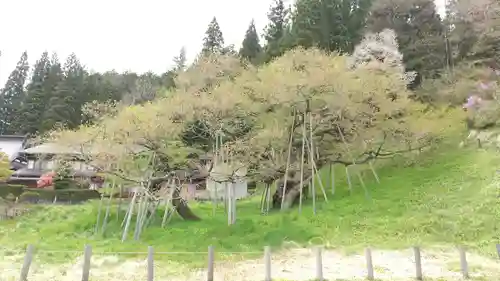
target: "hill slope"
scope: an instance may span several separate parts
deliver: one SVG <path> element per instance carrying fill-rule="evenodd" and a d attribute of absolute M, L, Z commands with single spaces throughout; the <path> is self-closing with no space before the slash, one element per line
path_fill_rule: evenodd
<path fill-rule="evenodd" d="M 79 206 L 58 206 L 38 207 L 30 214 L 13 221 L 0 223 L 0 243 L 11 250 L 20 251 L 30 242 L 42 250 L 81 251 L 85 243 L 92 244 L 95 253 L 122 251 L 145 251 L 148 245 L 153 245 L 158 252 L 195 252 L 206 251 L 207 245 L 214 245 L 218 251 L 256 252 L 261 250 L 265 245 L 280 246 L 287 240 L 302 244 L 320 244 L 345 250 L 358 250 L 369 245 L 379 248 L 404 248 L 417 244 L 428 246 L 462 244 L 481 254 L 491 256 L 496 255 L 495 246 L 500 236 L 498 219 L 500 218 L 499 185 L 497 179 L 497 168 L 500 163 L 500 158 L 491 152 L 471 150 L 449 150 L 443 153 L 433 152 L 431 157 L 412 167 L 402 168 L 398 165 L 390 165 L 378 171 L 382 183 L 378 184 L 367 175 L 365 179 L 372 199 L 367 201 L 360 186 L 355 186 L 355 194 L 349 195 L 345 182 L 338 177 L 336 196 L 329 195 L 329 203 L 318 197 L 318 213 L 313 217 L 311 205 L 307 203 L 301 215 L 294 209 L 284 214 L 278 212 L 265 216 L 259 214 L 259 197 L 238 203 L 238 217 L 236 225 L 229 227 L 222 206 L 219 207 L 217 215 L 212 217 L 210 203 L 194 205 L 195 212 L 205 218 L 200 222 L 185 222 L 175 218 L 165 230 L 156 225 L 149 228 L 142 236 L 142 241 L 121 243 L 120 224 L 124 214 L 118 218 L 113 212 L 105 237 L 92 236 L 97 212 L 97 202 Z M 202 265 L 206 255 L 170 255 L 168 259 L 192 265 Z M 78 254 L 71 253 L 47 253 L 39 252 L 40 256 L 59 261 Z M 250 257 L 260 255 L 254 253 L 243 256 Z"/>

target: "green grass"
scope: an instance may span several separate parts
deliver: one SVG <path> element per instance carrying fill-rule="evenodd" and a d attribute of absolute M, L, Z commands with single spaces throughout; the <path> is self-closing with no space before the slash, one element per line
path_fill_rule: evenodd
<path fill-rule="evenodd" d="M 16 221 L 0 223 L 0 244 L 13 250 L 22 250 L 30 243 L 35 244 L 39 250 L 81 251 L 85 243 L 92 244 L 94 253 L 123 251 L 128 252 L 138 251 L 145 252 L 148 245 L 154 246 L 157 252 L 204 252 L 210 244 L 220 252 L 259 252 L 265 246 L 281 247 L 285 241 L 292 241 L 301 245 L 322 244 L 349 252 L 358 251 L 367 246 L 378 248 L 402 248 L 418 244 L 424 246 L 450 246 L 460 244 L 484 255 L 496 255 L 495 244 L 499 242 L 500 232 L 498 228 L 500 215 L 499 188 L 494 184 L 500 160 L 493 152 L 449 149 L 444 152 L 434 151 L 417 164 L 407 168 L 397 164 L 386 165 L 378 171 L 382 183 L 377 184 L 367 170 L 364 178 L 372 200 L 367 200 L 360 185 L 355 185 L 353 194 L 349 195 L 345 181 L 339 176 L 336 183 L 337 189 L 335 196 L 330 195 L 328 204 L 318 195 L 317 215 L 313 215 L 311 203 L 307 201 L 300 216 L 296 208 L 285 213 L 275 212 L 268 215 L 260 215 L 259 196 L 238 203 L 236 226 L 228 226 L 222 205 L 214 218 L 211 203 L 192 204 L 194 211 L 204 219 L 199 222 L 188 222 L 175 218 L 165 230 L 156 225 L 149 227 L 142 235 L 140 242 L 132 241 L 133 229 L 129 234 L 129 242 L 120 243 L 121 232 L 120 224 L 124 214 L 117 218 L 114 211 L 104 237 L 92 235 L 97 213 L 97 202 L 79 206 L 58 206 L 36 207 L 31 214 L 20 218 Z M 205 254 L 171 254 L 157 257 L 200 266 L 206 259 Z M 67 253 L 39 253 L 46 258 L 59 261 L 72 255 Z M 230 258 L 229 254 L 219 254 L 219 258 Z M 246 254 L 239 257 L 250 257 L 258 254 Z M 159 212 L 157 223 L 162 219 Z"/>

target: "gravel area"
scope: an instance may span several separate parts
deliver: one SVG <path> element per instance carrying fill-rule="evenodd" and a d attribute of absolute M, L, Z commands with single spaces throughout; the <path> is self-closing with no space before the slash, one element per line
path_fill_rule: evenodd
<path fill-rule="evenodd" d="M 312 250 L 296 248 L 273 254 L 272 263 L 272 275 L 274 280 L 308 281 L 314 279 L 316 272 L 315 255 Z M 95 256 L 92 260 L 91 280 L 101 281 L 112 280 L 146 280 L 146 260 L 125 260 L 121 257 L 115 256 Z M 372 250 L 375 277 L 379 280 L 414 280 L 415 272 L 415 267 L 412 250 L 391 251 L 387 250 Z M 362 280 L 366 276 L 365 255 L 347 255 L 337 251 L 325 250 L 323 254 L 323 273 L 326 280 Z M 447 250 L 434 250 L 422 251 L 422 264 L 424 277 L 442 280 L 461 280 L 458 251 L 452 249 Z M 217 262 L 215 268 L 215 281 L 255 281 L 264 279 L 264 266 L 263 259 L 256 259 L 234 262 Z M 81 280 L 81 271 L 82 257 L 73 262 L 59 265 L 44 265 L 34 262 L 29 277 L 29 281 L 68 281 Z M 177 264 L 162 263 L 155 263 L 155 280 L 162 281 L 195 281 L 206 280 L 206 270 L 196 270 L 184 268 Z M 471 254 L 467 255 L 471 277 L 477 277 L 481 280 L 497 280 L 500 275 L 500 261 Z M 22 256 L 5 256 L 0 259 L 0 281 L 6 281 L 17 280 L 22 262 Z"/>

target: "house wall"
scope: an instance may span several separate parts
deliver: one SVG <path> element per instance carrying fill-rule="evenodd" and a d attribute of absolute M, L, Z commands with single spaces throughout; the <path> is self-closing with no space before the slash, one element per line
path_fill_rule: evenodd
<path fill-rule="evenodd" d="M 12 161 L 17 152 L 21 151 L 23 147 L 23 141 L 18 139 L 0 139 L 0 152 L 2 152 L 6 153 L 9 157 L 9 161 Z"/>
<path fill-rule="evenodd" d="M 227 185 L 224 183 L 218 183 L 213 181 L 209 179 L 207 179 L 207 189 L 209 192 L 212 199 L 224 200 L 227 196 L 226 191 L 227 193 L 227 191 L 226 187 L 230 187 L 231 183 L 227 183 Z M 236 199 L 240 199 L 244 198 L 248 196 L 248 192 L 247 181 L 245 180 L 243 181 L 236 181 L 234 184 L 234 195 Z"/>

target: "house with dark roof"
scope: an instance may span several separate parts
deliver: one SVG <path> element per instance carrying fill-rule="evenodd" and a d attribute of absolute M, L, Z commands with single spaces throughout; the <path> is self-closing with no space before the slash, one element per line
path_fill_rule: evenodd
<path fill-rule="evenodd" d="M 16 170 L 11 176 L 7 182 L 11 184 L 21 184 L 30 187 L 37 187 L 37 183 L 41 176 L 48 173 L 57 170 L 57 155 L 66 155 L 74 160 L 69 160 L 72 170 L 71 179 L 89 179 L 91 186 L 96 186 L 96 188 L 102 185 L 103 179 L 98 174 L 93 167 L 88 165 L 77 156 L 81 153 L 79 151 L 53 143 L 42 143 L 42 144 L 23 149 L 19 153 L 20 157 L 26 162 L 21 168 Z"/>

